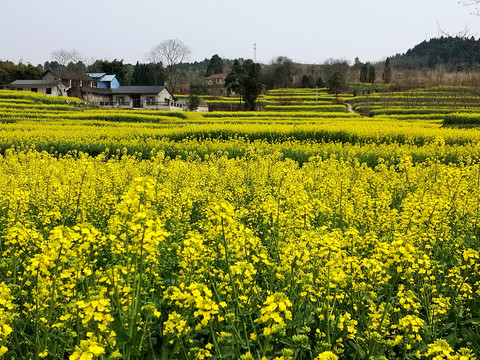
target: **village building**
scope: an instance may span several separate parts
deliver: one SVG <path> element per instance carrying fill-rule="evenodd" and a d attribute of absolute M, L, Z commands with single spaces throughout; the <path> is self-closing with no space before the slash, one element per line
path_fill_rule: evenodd
<path fill-rule="evenodd" d="M 209 108 L 206 102 L 201 98 L 199 98 L 199 104 L 196 109 L 195 111 L 198 112 L 209 112 Z M 188 97 L 182 97 L 177 99 L 177 102 L 184 110 L 188 110 Z"/>
<path fill-rule="evenodd" d="M 161 110 L 181 110 L 182 108 L 179 104 L 174 101 L 173 96 L 164 86 L 120 86 L 112 91 L 112 100 L 108 103 L 100 103 L 99 106 L 108 106 L 118 108 Z"/>
<path fill-rule="evenodd" d="M 40 80 L 16 80 L 10 84 L 10 89 L 37 92 L 45 95 L 77 97 L 85 101 L 102 107 L 128 109 L 171 110 L 189 110 L 186 101 L 182 100 L 176 100 L 170 92 L 163 86 L 121 86 L 116 76 L 103 73 L 80 73 L 63 68 L 46 71 Z M 208 105 L 201 99 L 200 104 L 196 111 L 208 112 Z"/>
<path fill-rule="evenodd" d="M 112 89 L 119 87 L 119 82 L 115 75 L 108 75 L 104 73 L 100 74 L 92 74 L 92 75 L 70 70 L 65 68 L 58 68 L 56 69 L 50 69 L 45 72 L 40 80 L 16 80 L 10 84 L 10 89 L 37 92 L 46 95 L 76 97 L 91 102 L 110 101 Z"/>
<path fill-rule="evenodd" d="M 87 74 L 92 80 L 92 88 L 107 89 L 115 89 L 117 88 L 121 85 L 115 75 L 109 75 L 105 73 L 87 73 Z"/>
<path fill-rule="evenodd" d="M 225 73 L 221 73 L 219 74 L 214 74 L 206 78 L 206 82 L 209 87 L 209 91 L 211 95 L 221 96 L 225 96 L 226 94 L 225 83 L 226 75 Z"/>
<path fill-rule="evenodd" d="M 61 82 L 57 75 L 50 70 L 48 70 L 43 74 L 42 79 L 36 80 L 16 80 L 10 84 L 10 89 L 15 90 L 24 91 L 28 91 L 37 92 L 45 95 L 60 96 L 68 96 L 68 89 L 72 86 L 69 84 L 65 84 Z"/>

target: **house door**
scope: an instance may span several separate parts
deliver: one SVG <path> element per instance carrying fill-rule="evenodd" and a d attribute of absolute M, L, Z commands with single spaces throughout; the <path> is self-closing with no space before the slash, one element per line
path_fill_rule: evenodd
<path fill-rule="evenodd" d="M 141 108 L 142 106 L 141 100 L 140 96 L 132 96 L 133 108 Z"/>

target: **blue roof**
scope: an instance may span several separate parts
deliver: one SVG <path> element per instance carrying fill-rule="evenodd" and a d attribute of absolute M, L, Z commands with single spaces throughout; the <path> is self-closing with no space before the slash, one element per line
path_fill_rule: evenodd
<path fill-rule="evenodd" d="M 101 81 L 105 81 L 109 82 L 113 81 L 114 78 L 115 80 L 116 75 L 105 75 L 99 80 Z"/>
<path fill-rule="evenodd" d="M 87 75 L 93 78 L 100 78 L 106 75 L 106 73 L 87 73 Z"/>

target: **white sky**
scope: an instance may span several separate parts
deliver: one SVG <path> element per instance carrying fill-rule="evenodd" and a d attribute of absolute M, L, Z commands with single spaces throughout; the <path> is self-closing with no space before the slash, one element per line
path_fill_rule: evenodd
<path fill-rule="evenodd" d="M 225 58 L 254 58 L 253 46 L 257 44 L 257 61 L 267 63 L 278 56 L 286 56 L 301 63 L 321 63 L 330 58 L 341 58 L 351 61 L 358 56 L 361 61 L 378 61 L 397 53 L 403 53 L 420 42 L 439 35 L 439 27 L 451 34 L 458 34 L 467 27 L 471 36 L 480 37 L 480 16 L 470 15 L 472 9 L 463 7 L 457 0 L 284 0 L 169 0 L 84 0 L 80 1 L 64 0 L 0 0 L 0 60 L 29 62 L 36 65 L 51 59 L 52 51 L 62 49 L 75 49 L 87 58 L 118 60 L 123 59 L 125 63 L 146 62 L 146 52 L 165 39 L 179 39 L 192 50 L 191 61 L 200 61 L 215 54 Z"/>

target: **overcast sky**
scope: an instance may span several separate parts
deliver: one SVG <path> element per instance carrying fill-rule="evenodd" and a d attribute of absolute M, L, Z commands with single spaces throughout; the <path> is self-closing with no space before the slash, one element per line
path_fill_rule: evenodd
<path fill-rule="evenodd" d="M 451 34 L 457 34 L 468 28 L 470 36 L 480 37 L 480 16 L 470 15 L 472 9 L 464 7 L 455 0 L 279 0 L 170 0 L 84 0 L 80 1 L 62 0 L 0 0 L 0 60 L 39 64 L 51 59 L 52 51 L 63 49 L 79 51 L 85 58 L 106 59 L 123 59 L 125 63 L 145 62 L 148 51 L 157 44 L 166 39 L 179 39 L 192 50 L 191 61 L 200 61 L 215 54 L 225 58 L 254 58 L 254 43 L 257 62 L 268 63 L 277 56 L 286 56 L 301 63 L 321 63 L 330 58 L 353 60 L 357 56 L 362 61 L 379 61 L 397 53 L 403 53 L 422 41 L 441 35 L 440 29 Z"/>

